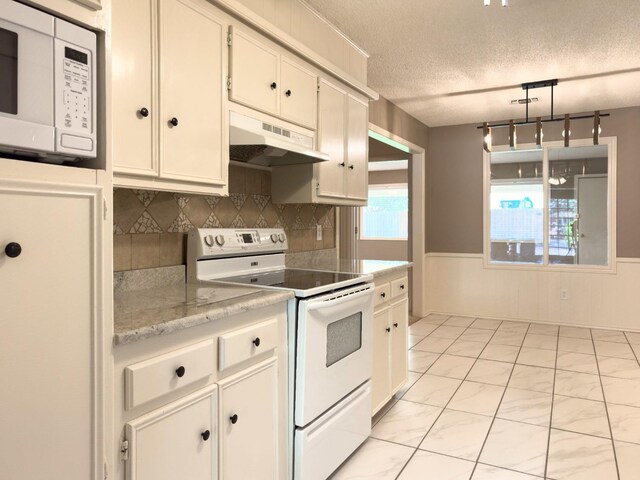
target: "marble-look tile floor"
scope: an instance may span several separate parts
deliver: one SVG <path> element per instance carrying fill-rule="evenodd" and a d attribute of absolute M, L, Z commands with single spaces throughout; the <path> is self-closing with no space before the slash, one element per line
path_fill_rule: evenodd
<path fill-rule="evenodd" d="M 409 382 L 376 416 L 371 436 L 331 478 L 335 480 L 470 480 L 640 480 L 640 333 L 461 317 L 430 315 L 409 327 Z"/>

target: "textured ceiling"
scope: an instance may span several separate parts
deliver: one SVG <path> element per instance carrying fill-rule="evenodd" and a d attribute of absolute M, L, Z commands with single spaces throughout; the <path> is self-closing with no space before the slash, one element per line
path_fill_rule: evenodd
<path fill-rule="evenodd" d="M 481 0 L 305 0 L 369 53 L 369 86 L 429 126 L 439 126 L 524 117 L 524 105 L 510 105 L 510 100 L 524 97 L 520 83 L 553 78 L 561 79 L 555 93 L 556 113 L 571 113 L 640 105 L 640 0 L 510 0 L 510 7 L 502 8 L 499 0 L 493 0 L 491 7 L 484 7 Z M 541 100 L 531 107 L 531 115 L 548 115 L 550 105 L 548 88 L 531 92 Z"/>

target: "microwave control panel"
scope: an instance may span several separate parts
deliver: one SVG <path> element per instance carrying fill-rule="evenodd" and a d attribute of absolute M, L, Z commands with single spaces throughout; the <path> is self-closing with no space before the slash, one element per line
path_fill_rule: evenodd
<path fill-rule="evenodd" d="M 89 55 L 85 53 L 67 46 L 64 47 L 65 54 L 63 60 L 63 67 L 64 79 L 63 90 L 64 128 L 77 131 L 83 131 L 89 133 L 92 131 L 92 115 L 91 74 L 89 64 Z"/>

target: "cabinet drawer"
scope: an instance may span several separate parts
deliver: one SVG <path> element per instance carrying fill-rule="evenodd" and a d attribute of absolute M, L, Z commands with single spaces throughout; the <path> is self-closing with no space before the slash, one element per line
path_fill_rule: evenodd
<path fill-rule="evenodd" d="M 379 305 L 383 304 L 389 300 L 391 291 L 390 283 L 385 283 L 376 287 L 374 291 L 374 308 Z"/>
<path fill-rule="evenodd" d="M 215 359 L 213 338 L 178 350 L 131 365 L 125 368 L 125 395 L 126 409 L 131 409 L 190 384 L 208 377 L 214 372 L 214 363 Z"/>
<path fill-rule="evenodd" d="M 395 280 L 391 282 L 391 298 L 395 298 L 403 294 L 408 292 L 408 277 L 403 277 L 403 278 Z"/>
<path fill-rule="evenodd" d="M 219 352 L 219 363 L 218 368 L 221 371 L 276 348 L 278 336 L 278 330 L 277 319 L 275 318 L 227 333 L 219 336 L 218 342 Z"/>

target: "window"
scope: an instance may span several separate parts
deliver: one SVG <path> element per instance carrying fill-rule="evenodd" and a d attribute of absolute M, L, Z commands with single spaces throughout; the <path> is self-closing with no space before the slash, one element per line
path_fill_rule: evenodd
<path fill-rule="evenodd" d="M 387 185 L 369 185 L 368 196 L 368 206 L 361 209 L 360 238 L 367 240 L 407 240 L 408 236 L 408 184 L 389 184 Z"/>
<path fill-rule="evenodd" d="M 485 239 L 485 254 L 489 264 L 562 265 L 605 267 L 610 266 L 612 254 L 612 227 L 615 216 L 612 205 L 614 183 L 609 173 L 615 164 L 615 139 L 602 139 L 602 145 L 588 145 L 589 141 L 573 141 L 571 148 L 553 143 L 541 149 L 504 150 L 485 155 L 487 166 L 487 186 Z"/>

